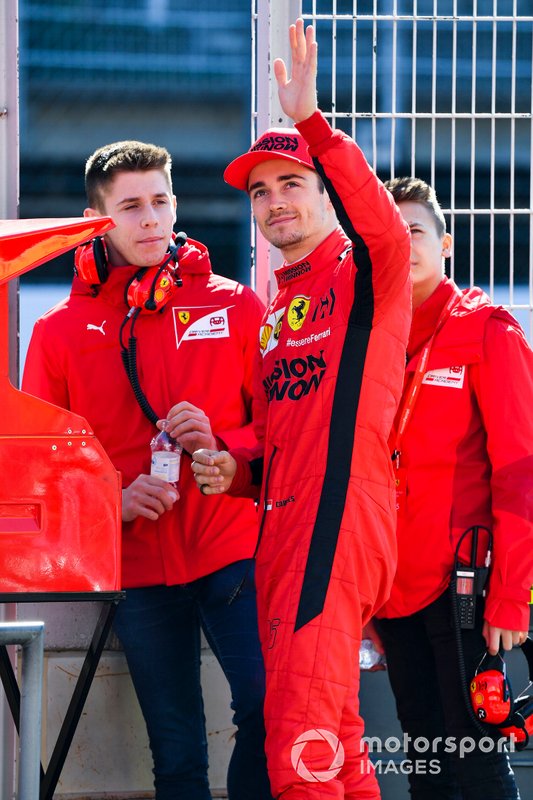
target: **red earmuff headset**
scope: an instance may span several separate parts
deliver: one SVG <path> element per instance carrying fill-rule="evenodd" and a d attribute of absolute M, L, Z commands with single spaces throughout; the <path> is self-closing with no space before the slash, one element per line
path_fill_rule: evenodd
<path fill-rule="evenodd" d="M 109 273 L 108 268 L 108 259 L 106 246 L 103 237 L 96 237 L 96 238 L 78 247 L 75 252 L 75 261 L 74 270 L 75 274 L 79 279 L 88 284 L 93 286 L 97 286 L 106 282 Z"/>
<path fill-rule="evenodd" d="M 125 299 L 130 308 L 137 308 L 149 312 L 156 312 L 165 305 L 172 296 L 176 287 L 181 285 L 181 278 L 176 274 L 177 266 L 177 259 L 176 255 L 178 248 L 186 242 L 187 238 L 186 233 L 173 234 L 169 252 L 161 264 L 157 266 L 140 268 L 127 285 L 125 292 Z M 74 271 L 78 278 L 91 286 L 96 287 L 106 282 L 109 273 L 107 252 L 104 239 L 99 236 L 91 241 L 82 245 L 76 249 Z"/>
<path fill-rule="evenodd" d="M 514 701 L 511 686 L 506 674 L 506 666 L 502 655 L 491 656 L 487 651 L 483 656 L 470 685 L 470 699 L 476 717 L 482 722 L 496 725 L 505 737 L 514 737 L 516 750 L 521 750 L 526 747 L 533 732 L 533 696 L 523 694 Z M 528 690 L 533 684 L 533 641 L 528 637 L 521 646 L 528 663 L 529 684 L 524 691 Z"/>

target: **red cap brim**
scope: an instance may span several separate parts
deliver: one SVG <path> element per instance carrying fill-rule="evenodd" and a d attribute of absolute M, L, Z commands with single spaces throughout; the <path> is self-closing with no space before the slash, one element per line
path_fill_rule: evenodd
<path fill-rule="evenodd" d="M 233 160 L 226 168 L 223 175 L 225 181 L 230 185 L 240 190 L 247 191 L 249 175 L 253 168 L 258 164 L 268 160 L 277 159 L 287 160 L 298 163 L 307 168 L 315 170 L 315 168 L 306 147 L 305 158 L 301 158 L 279 150 L 257 150 L 249 151 Z M 302 149 L 300 146 L 300 153 Z"/>

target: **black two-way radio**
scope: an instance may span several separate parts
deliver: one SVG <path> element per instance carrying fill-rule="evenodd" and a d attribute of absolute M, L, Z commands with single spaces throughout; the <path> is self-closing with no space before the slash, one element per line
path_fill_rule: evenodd
<path fill-rule="evenodd" d="M 473 629 L 475 625 L 476 602 L 478 597 L 484 597 L 491 559 L 492 541 L 492 534 L 490 530 L 483 526 L 474 525 L 467 529 L 460 538 L 457 546 L 452 583 L 455 593 L 456 606 L 460 627 L 464 629 Z M 483 566 L 477 566 L 477 558 L 479 530 L 485 531 L 488 537 L 486 553 Z M 460 547 L 465 537 L 470 534 L 472 538 L 469 564 L 463 564 L 459 559 Z"/>

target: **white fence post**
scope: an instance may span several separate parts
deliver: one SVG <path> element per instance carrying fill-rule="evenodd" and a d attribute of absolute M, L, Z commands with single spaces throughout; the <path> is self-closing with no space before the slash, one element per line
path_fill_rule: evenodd
<path fill-rule="evenodd" d="M 14 218 L 18 217 L 19 192 L 19 154 L 18 71 L 18 0 L 4 0 L 0 5 L 0 219 Z M 3 695 L 0 696 L 0 795 L 5 798 L 12 797 L 14 782 L 14 761 L 15 729 Z M 10 281 L 8 289 L 9 305 L 10 378 L 14 385 L 18 385 L 18 280 Z M 0 620 L 14 620 L 16 610 L 14 604 L 0 605 Z"/>
<path fill-rule="evenodd" d="M 301 0 L 253 0 L 253 4 L 258 10 L 251 13 L 255 26 L 255 46 L 252 56 L 252 108 L 253 112 L 252 141 L 269 127 L 292 127 L 293 123 L 283 113 L 279 104 L 276 81 L 271 66 L 274 58 L 281 57 L 290 66 L 290 50 L 288 40 L 288 28 L 301 13 Z M 255 290 L 266 303 L 272 295 L 272 271 L 281 264 L 281 256 L 279 250 L 272 248 L 260 234 L 256 232 L 252 223 L 252 240 L 255 244 Z"/>

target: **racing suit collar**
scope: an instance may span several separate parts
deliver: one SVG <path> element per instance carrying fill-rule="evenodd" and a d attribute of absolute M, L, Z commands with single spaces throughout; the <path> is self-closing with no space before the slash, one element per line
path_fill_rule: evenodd
<path fill-rule="evenodd" d="M 291 263 L 284 262 L 282 266 L 274 271 L 279 289 L 304 277 L 312 272 L 324 269 L 331 269 L 331 263 L 340 258 L 350 245 L 349 239 L 339 226 L 332 232 L 312 251 L 303 258 Z"/>

